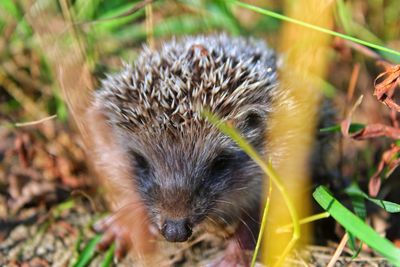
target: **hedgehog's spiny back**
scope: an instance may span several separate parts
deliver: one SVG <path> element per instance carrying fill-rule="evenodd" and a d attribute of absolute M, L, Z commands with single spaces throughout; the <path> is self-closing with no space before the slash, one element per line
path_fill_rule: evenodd
<path fill-rule="evenodd" d="M 165 128 L 171 128 L 183 129 L 188 122 L 201 122 L 200 112 L 202 107 L 206 107 L 223 118 L 230 118 L 244 106 L 259 105 L 268 106 L 274 94 L 277 80 L 275 54 L 263 42 L 231 37 L 224 35 L 205 36 L 189 37 L 177 42 L 175 40 L 165 43 L 161 49 L 154 51 L 144 48 L 133 67 L 126 65 L 121 73 L 110 76 L 102 83 L 102 88 L 96 92 L 96 98 L 104 107 L 111 123 L 133 131 L 142 128 L 157 130 Z"/>

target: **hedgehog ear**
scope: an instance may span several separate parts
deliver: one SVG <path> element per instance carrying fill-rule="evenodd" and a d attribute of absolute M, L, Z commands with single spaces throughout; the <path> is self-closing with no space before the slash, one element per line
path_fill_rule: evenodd
<path fill-rule="evenodd" d="M 263 141 L 266 130 L 266 120 L 268 112 L 264 107 L 256 105 L 258 106 L 253 106 L 244 109 L 235 116 L 236 127 L 247 140 L 251 143 L 256 143 L 259 141 Z"/>

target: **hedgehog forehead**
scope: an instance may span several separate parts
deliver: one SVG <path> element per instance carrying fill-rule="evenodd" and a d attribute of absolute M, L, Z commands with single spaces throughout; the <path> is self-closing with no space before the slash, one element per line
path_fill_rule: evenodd
<path fill-rule="evenodd" d="M 201 169 L 206 168 L 208 163 L 222 151 L 230 151 L 237 148 L 234 142 L 228 137 L 215 128 L 203 129 L 198 127 L 186 128 L 182 132 L 176 129 L 172 129 L 158 133 L 149 131 L 144 131 L 137 134 L 125 134 L 122 141 L 125 147 L 129 152 L 133 152 L 141 155 L 151 162 L 155 170 L 165 174 L 173 174 L 177 172 L 188 173 L 196 173 L 201 172 Z"/>
<path fill-rule="evenodd" d="M 189 37 L 180 42 L 172 41 L 165 43 L 160 50 L 154 51 L 144 48 L 134 66 L 125 65 L 123 71 L 118 74 L 110 76 L 102 82 L 102 89 L 97 92 L 96 97 L 101 100 L 111 123 L 132 132 L 145 130 L 159 132 L 171 128 L 183 131 L 190 124 L 204 124 L 204 120 L 201 115 L 201 111 L 205 108 L 225 119 L 231 118 L 244 106 L 254 105 L 269 106 L 274 93 L 276 85 L 276 65 L 274 53 L 261 42 L 251 41 L 241 38 L 232 38 L 225 35 Z"/>

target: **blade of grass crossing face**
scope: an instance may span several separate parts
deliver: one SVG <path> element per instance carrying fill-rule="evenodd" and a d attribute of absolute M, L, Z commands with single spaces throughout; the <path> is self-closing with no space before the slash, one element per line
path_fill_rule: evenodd
<path fill-rule="evenodd" d="M 325 187 L 320 186 L 314 191 L 313 195 L 314 199 L 318 202 L 320 206 L 330 213 L 333 218 L 337 221 L 349 232 L 354 235 L 384 257 L 390 262 L 396 266 L 400 266 L 400 250 L 395 247 L 391 242 L 378 234 L 378 233 L 345 207 L 331 195 Z"/>
<path fill-rule="evenodd" d="M 284 200 L 289 212 L 293 225 L 293 231 L 291 239 L 275 264 L 275 266 L 281 266 L 289 253 L 292 249 L 300 237 L 301 233 L 299 220 L 297 212 L 291 199 L 280 178 L 276 173 L 271 164 L 272 163 L 265 163 L 263 159 L 259 155 L 246 140 L 242 138 L 240 134 L 232 127 L 229 126 L 209 111 L 205 110 L 201 114 L 211 123 L 217 127 L 220 131 L 228 136 L 237 143 L 239 147 L 253 159 L 274 184 L 277 188 L 281 194 Z"/>

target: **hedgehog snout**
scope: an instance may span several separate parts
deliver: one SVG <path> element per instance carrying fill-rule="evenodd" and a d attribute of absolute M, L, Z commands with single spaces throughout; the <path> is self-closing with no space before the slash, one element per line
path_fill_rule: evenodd
<path fill-rule="evenodd" d="M 165 238 L 167 241 L 172 242 L 182 242 L 186 241 L 191 237 L 192 233 L 192 227 L 188 219 L 184 219 L 172 220 L 168 219 L 164 221 L 164 222 L 161 229 L 161 233 Z"/>

